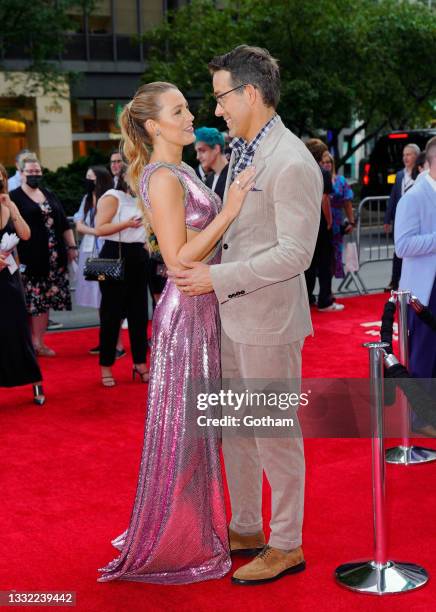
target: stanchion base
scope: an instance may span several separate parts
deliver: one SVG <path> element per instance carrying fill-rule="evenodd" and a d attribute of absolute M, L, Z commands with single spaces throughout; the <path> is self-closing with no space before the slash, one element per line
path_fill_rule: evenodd
<path fill-rule="evenodd" d="M 386 450 L 386 462 L 393 464 L 411 465 L 434 461 L 436 460 L 436 450 L 417 446 L 412 446 L 408 447 L 404 446 L 396 446 L 398 447 L 393 447 Z"/>
<path fill-rule="evenodd" d="M 363 561 L 359 562 L 347 563 L 338 567 L 335 572 L 335 578 L 340 585 L 352 590 L 366 594 L 381 595 L 393 594 L 411 591 L 425 585 L 428 580 L 428 575 L 425 569 L 417 565 L 413 564 L 393 561 L 389 561 L 384 564 L 379 564 L 374 561 Z"/>

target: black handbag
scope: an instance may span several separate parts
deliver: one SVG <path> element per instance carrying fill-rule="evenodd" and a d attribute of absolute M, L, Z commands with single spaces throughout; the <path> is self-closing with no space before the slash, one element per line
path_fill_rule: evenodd
<path fill-rule="evenodd" d="M 125 263 L 121 255 L 121 241 L 119 241 L 119 258 L 115 259 L 95 257 L 91 257 L 86 260 L 83 273 L 85 280 L 92 281 L 115 281 L 120 282 L 124 280 L 124 265 Z M 95 249 L 96 240 L 94 243 L 94 251 Z"/>

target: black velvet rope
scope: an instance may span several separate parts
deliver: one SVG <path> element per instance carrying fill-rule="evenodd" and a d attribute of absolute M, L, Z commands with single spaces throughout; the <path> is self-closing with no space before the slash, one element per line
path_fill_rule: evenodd
<path fill-rule="evenodd" d="M 384 374 L 386 381 L 384 389 L 384 402 L 387 406 L 395 404 L 396 392 L 397 386 L 401 388 L 406 396 L 413 411 L 428 424 L 430 424 L 436 427 L 436 398 L 431 396 L 423 387 L 419 379 L 415 379 L 411 377 L 407 369 L 393 356 L 390 366 L 385 363 Z M 392 347 L 393 327 L 396 308 L 396 302 L 389 300 L 385 305 L 382 317 L 381 332 L 380 330 L 381 341 L 388 343 L 389 345 L 385 350 L 387 354 L 392 355 L 393 351 Z M 410 302 L 421 319 L 423 312 L 428 321 L 429 319 L 428 315 L 435 321 L 429 309 L 424 307 L 416 298 L 412 297 Z M 392 379 L 396 379 L 394 383 Z"/>
<path fill-rule="evenodd" d="M 387 395 L 394 398 L 392 402 L 394 404 L 395 396 L 395 390 L 397 386 L 400 387 L 406 396 L 412 409 L 418 417 L 426 423 L 436 427 L 436 385 L 433 385 L 432 394 L 423 388 L 422 380 L 410 377 L 409 373 L 405 367 L 399 363 L 397 363 L 385 368 L 385 379 L 395 379 L 395 383 L 387 383 L 384 389 L 389 388 Z"/>
<path fill-rule="evenodd" d="M 392 343 L 393 333 L 393 326 L 396 309 L 396 303 L 390 300 L 385 304 L 382 317 L 380 334 L 382 343 L 383 342 L 389 343 L 389 347 L 386 348 L 386 352 L 393 353 Z"/>

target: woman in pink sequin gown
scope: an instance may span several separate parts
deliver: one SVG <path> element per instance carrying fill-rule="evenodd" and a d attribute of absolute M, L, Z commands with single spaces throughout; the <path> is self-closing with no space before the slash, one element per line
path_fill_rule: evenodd
<path fill-rule="evenodd" d="M 144 444 L 136 496 L 128 530 L 112 542 L 122 553 L 101 571 L 100 581 L 127 580 L 168 584 L 181 584 L 222 577 L 230 570 L 230 559 L 219 454 L 219 431 L 215 428 L 200 428 L 194 423 L 198 413 L 195 403 L 197 393 L 213 391 L 220 379 L 219 323 L 216 296 L 212 293 L 195 297 L 184 296 L 169 279 L 154 314 L 150 374 Z M 181 267 L 181 261 L 205 261 L 211 264 L 220 262 L 220 238 L 238 213 L 248 190 L 252 187 L 253 171 L 249 169 L 240 175 L 239 186 L 232 187 L 223 211 L 219 198 L 203 184 L 192 169 L 181 161 L 183 145 L 193 143 L 192 117 L 182 93 L 174 86 L 166 83 L 153 83 L 141 87 L 121 115 L 124 149 L 130 164 L 131 184 L 140 194 L 156 235 L 166 264 L 170 267 Z M 149 160 L 144 144 L 153 149 Z"/>

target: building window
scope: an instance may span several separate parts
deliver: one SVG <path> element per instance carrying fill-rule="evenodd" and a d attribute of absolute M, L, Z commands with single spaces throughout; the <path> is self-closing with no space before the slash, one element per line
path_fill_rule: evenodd
<path fill-rule="evenodd" d="M 97 148 L 107 152 L 118 146 L 120 138 L 120 130 L 118 122 L 118 117 L 126 103 L 129 103 L 129 99 L 77 99 L 72 102 L 73 149 L 74 157 L 76 158 L 82 155 L 87 155 L 92 148 Z"/>

